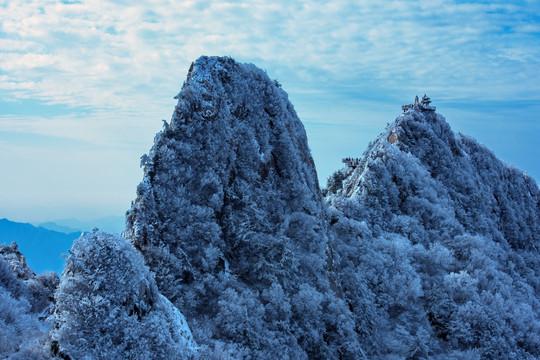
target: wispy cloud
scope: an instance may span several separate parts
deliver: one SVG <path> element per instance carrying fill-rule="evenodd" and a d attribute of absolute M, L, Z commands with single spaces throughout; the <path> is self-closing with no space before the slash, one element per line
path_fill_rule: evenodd
<path fill-rule="evenodd" d="M 309 129 L 317 137 L 317 126 L 331 123 L 350 128 L 361 113 L 371 127 L 374 119 L 388 118 L 396 113 L 385 109 L 391 103 L 398 111 L 401 102 L 422 91 L 426 91 L 439 101 L 448 103 L 528 100 L 536 103 L 540 97 L 540 3 L 533 1 L 398 0 L 394 1 L 358 0 L 309 1 L 257 0 L 248 2 L 215 0 L 179 1 L 166 0 L 128 1 L 96 0 L 86 1 L 30 0 L 4 0 L 0 5 L 0 130 L 24 134 L 60 137 L 97 146 L 109 144 L 126 149 L 143 139 L 148 142 L 139 152 L 147 149 L 161 118 L 169 119 L 174 103 L 172 97 L 179 91 L 190 63 L 201 55 L 228 55 L 264 68 L 283 84 Z M 1 110 L 3 104 L 26 106 L 30 101 L 50 105 L 61 104 L 67 110 L 53 116 L 24 116 Z M 312 142 L 312 147 L 323 154 L 324 145 Z"/>
<path fill-rule="evenodd" d="M 117 113 L 112 122 L 109 113 L 98 112 L 93 114 L 82 115 L 74 113 L 70 114 L 53 116 L 38 116 L 6 115 L 0 116 L 0 129 L 4 132 L 9 132 L 15 134 L 30 134 L 61 139 L 68 139 L 80 143 L 80 146 L 91 146 L 110 149 L 123 149 L 137 147 L 142 154 L 149 147 L 151 136 L 156 131 L 156 121 L 141 121 L 133 115 Z"/>
<path fill-rule="evenodd" d="M 69 4 L 56 1 L 8 1 L 1 9 L 3 39 L 0 43 L 0 68 L 7 77 L 0 84 L 13 97 L 36 97 L 46 101 L 107 108 L 133 108 L 151 100 L 154 94 L 169 94 L 178 88 L 189 62 L 203 54 L 222 54 L 262 63 L 275 72 L 286 76 L 291 73 L 308 83 L 318 83 L 322 79 L 339 83 L 344 81 L 373 84 L 386 88 L 428 86 L 462 89 L 473 84 L 481 97 L 511 96 L 516 87 L 510 75 L 522 76 L 525 68 L 513 66 L 512 61 L 537 64 L 539 59 L 538 26 L 534 15 L 540 7 L 523 2 L 510 4 L 499 2 L 465 3 L 448 0 L 430 1 L 394 1 L 390 2 L 337 0 L 330 2 L 276 2 L 256 1 L 247 3 L 215 1 L 180 2 L 156 1 L 121 3 L 101 0 Z M 537 74 L 526 74 L 527 82 L 519 86 L 539 90 Z M 505 75 L 504 83 L 492 89 L 492 79 L 501 73 Z"/>

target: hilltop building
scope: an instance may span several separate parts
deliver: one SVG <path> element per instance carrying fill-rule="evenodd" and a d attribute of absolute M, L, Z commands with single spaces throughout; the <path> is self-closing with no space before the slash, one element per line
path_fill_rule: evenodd
<path fill-rule="evenodd" d="M 343 158 L 342 161 L 346 166 L 353 170 L 360 164 L 360 158 L 354 158 L 346 157 L 348 158 Z"/>
<path fill-rule="evenodd" d="M 431 100 L 425 93 L 421 100 L 419 100 L 418 96 L 415 96 L 415 99 L 414 104 L 410 104 L 402 105 L 402 109 L 404 113 L 412 109 L 412 110 L 429 111 L 435 111 L 437 107 L 430 106 L 431 102 Z"/>

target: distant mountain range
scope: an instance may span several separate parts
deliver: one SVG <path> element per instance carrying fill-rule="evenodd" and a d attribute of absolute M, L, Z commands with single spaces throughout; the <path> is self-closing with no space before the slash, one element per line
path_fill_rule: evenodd
<path fill-rule="evenodd" d="M 112 233 L 121 233 L 125 228 L 125 217 L 123 216 L 110 215 L 105 217 L 87 221 L 81 221 L 75 218 L 72 218 L 56 220 L 35 224 L 34 225 L 39 227 L 64 233 L 79 232 L 83 231 L 88 232 L 95 228 L 99 228 L 100 230 Z"/>
<path fill-rule="evenodd" d="M 25 256 L 30 267 L 38 274 L 44 271 L 55 271 L 60 274 L 63 269 L 64 259 L 60 256 L 65 253 L 71 248 L 73 240 L 77 239 L 83 232 L 89 232 L 96 227 L 104 231 L 112 233 L 120 233 L 124 228 L 125 221 L 123 216 L 116 216 L 112 215 L 105 217 L 88 221 L 81 221 L 75 218 L 63 219 L 45 222 L 37 224 L 15 222 L 5 219 L 0 219 L 0 243 L 4 243 L 9 244 L 14 241 L 17 243 L 20 250 Z"/>
<path fill-rule="evenodd" d="M 50 230 L 42 227 L 36 227 L 30 224 L 26 223 L 13 222 L 5 218 L 0 220 L 0 243 L 4 243 L 9 244 L 13 242 L 17 243 L 19 249 L 24 255 L 29 266 L 38 274 L 47 271 L 54 271 L 60 274 L 63 269 L 64 260 L 61 256 L 66 253 L 72 247 L 72 242 L 80 236 L 83 231 L 76 231 L 68 233 Z"/>

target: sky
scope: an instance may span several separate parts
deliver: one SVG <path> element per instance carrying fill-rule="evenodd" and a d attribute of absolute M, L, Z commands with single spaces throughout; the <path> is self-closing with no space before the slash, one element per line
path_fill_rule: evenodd
<path fill-rule="evenodd" d="M 0 0 L 0 218 L 32 222 L 74 217 L 84 220 L 110 215 L 122 215 L 129 207 L 143 174 L 139 166 L 141 156 L 149 151 L 156 133 L 162 128 L 162 119 L 170 120 L 176 102 L 173 98 L 180 90 L 192 61 L 203 55 L 231 56 L 238 61 L 257 65 L 282 84 L 306 129 L 322 186 L 332 172 L 340 168 L 342 157 L 360 157 L 370 142 L 401 113 L 401 105 L 411 103 L 416 95 L 428 94 L 454 131 L 470 135 L 494 151 L 496 156 L 540 181 L 538 139 L 540 127 L 540 1 L 494 1 L 423 0 L 417 1 L 344 0 L 326 1 L 260 0 L 248 1 L 214 1 Z"/>

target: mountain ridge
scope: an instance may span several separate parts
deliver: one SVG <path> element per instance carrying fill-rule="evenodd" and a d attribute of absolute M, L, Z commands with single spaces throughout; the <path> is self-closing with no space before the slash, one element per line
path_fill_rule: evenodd
<path fill-rule="evenodd" d="M 540 255 L 537 248 L 540 219 L 540 191 L 534 179 L 503 163 L 472 138 L 454 133 L 444 118 L 429 106 L 428 98 L 411 105 L 370 144 L 361 159 L 347 161 L 347 166 L 333 173 L 322 193 L 303 126 L 281 86 L 252 64 L 240 64 L 230 58 L 202 56 L 191 65 L 170 122 L 165 122 L 149 153 L 140 159 L 145 172 L 127 216 L 125 238 L 96 231 L 79 239 L 72 248 L 56 295 L 56 311 L 47 319 L 56 325 L 49 334 L 52 356 L 84 356 L 90 343 L 93 353 L 115 357 L 125 354 L 147 358 L 249 359 L 532 359 L 540 357 Z M 8 265 L 3 266 L 8 282 L 0 286 L 13 299 Z M 145 332 L 149 323 L 160 331 Z"/>
<path fill-rule="evenodd" d="M 410 357 L 411 348 L 416 356 L 443 358 L 504 358 L 512 353 L 517 358 L 532 358 L 538 355 L 540 324 L 538 320 L 540 285 L 537 280 L 540 258 L 537 250 L 540 221 L 540 192 L 533 178 L 496 159 L 492 152 L 469 137 L 453 133 L 445 119 L 440 114 L 410 109 L 397 118 L 368 148 L 358 166 L 343 168 L 331 176 L 327 185 L 326 198 L 332 209 L 333 236 L 335 247 L 346 249 L 340 268 L 341 278 L 348 278 L 360 270 L 368 284 L 367 290 L 380 312 L 378 328 L 386 329 L 385 335 L 379 337 L 379 350 L 396 341 L 405 349 L 394 348 L 385 351 Z M 353 290 L 349 290 L 349 302 L 354 303 L 360 300 Z"/>
<path fill-rule="evenodd" d="M 76 218 L 60 219 L 39 223 L 35 226 L 40 226 L 51 230 L 68 233 L 77 231 L 84 232 L 89 232 L 95 228 L 99 228 L 100 230 L 112 233 L 121 233 L 125 228 L 125 216 L 108 215 L 108 216 L 98 218 L 90 220 L 82 221 Z"/>

